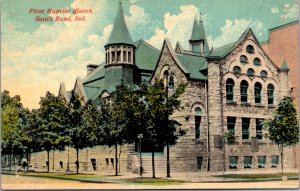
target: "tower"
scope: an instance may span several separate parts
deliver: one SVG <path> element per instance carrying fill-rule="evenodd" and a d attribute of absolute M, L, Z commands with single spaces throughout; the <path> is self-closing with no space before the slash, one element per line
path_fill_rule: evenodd
<path fill-rule="evenodd" d="M 123 10 L 121 1 L 120 3 L 119 1 L 117 13 L 114 23 L 112 31 L 107 42 L 105 46 L 104 46 L 106 54 L 105 69 L 105 89 L 109 91 L 114 87 L 122 83 L 127 84 L 133 84 L 133 75 L 135 64 L 135 47 L 131 37 L 129 33 L 125 22 Z"/>
<path fill-rule="evenodd" d="M 202 22 L 201 13 L 200 16 L 200 20 L 199 22 L 196 15 L 194 21 L 193 26 L 192 33 L 191 37 L 189 41 L 190 47 L 190 51 L 197 52 L 201 53 L 202 54 L 209 51 L 209 49 L 205 33 L 203 25 L 203 20 Z"/>

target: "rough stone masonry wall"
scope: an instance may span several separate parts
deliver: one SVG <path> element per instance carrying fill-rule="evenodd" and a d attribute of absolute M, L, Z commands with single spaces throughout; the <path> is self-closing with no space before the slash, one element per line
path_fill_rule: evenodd
<path fill-rule="evenodd" d="M 267 136 L 269 132 L 265 129 L 263 129 L 263 139 L 258 141 L 258 150 L 254 149 L 251 143 L 251 138 L 256 136 L 256 119 L 268 119 L 272 117 L 280 100 L 289 93 L 288 91 L 289 87 L 288 74 L 285 72 L 278 72 L 277 68 L 272 63 L 256 43 L 252 35 L 248 34 L 245 41 L 240 44 L 235 51 L 224 60 L 222 67 L 222 72 L 224 76 L 222 80 L 222 88 L 224 108 L 224 114 L 223 119 L 224 123 L 224 127 L 227 131 L 227 116 L 236 117 L 235 134 L 237 138 L 237 143 L 230 145 L 225 145 L 225 166 L 226 170 L 229 170 L 229 156 L 238 156 L 238 170 L 244 170 L 244 156 L 252 156 L 252 169 L 258 169 L 258 156 L 266 156 L 266 167 L 260 170 L 275 168 L 270 167 L 272 166 L 271 157 L 275 155 L 280 157 L 280 153 L 277 145 L 271 142 Z M 234 102 L 232 103 L 226 103 L 226 81 L 229 77 L 235 81 Z M 294 160 L 288 160 L 294 158 L 294 153 L 292 148 L 285 148 L 284 153 L 284 168 L 295 168 Z M 242 80 L 246 80 L 249 84 L 248 93 L 248 104 L 242 104 L 240 98 L 240 84 Z M 249 136 L 250 140 L 242 140 L 242 117 L 250 118 Z M 254 82 L 260 82 L 262 85 L 262 100 L 261 104 L 255 104 L 254 87 Z M 271 82 L 275 87 L 275 94 L 274 105 L 268 105 L 267 86 Z M 238 62 L 241 55 L 247 55 L 249 63 L 244 65 Z M 232 72 L 234 66 L 241 66 L 242 74 L 237 76 Z M 246 45 L 253 45 L 255 52 L 254 54 L 247 54 L 246 49 Z M 255 77 L 250 77 L 245 74 L 248 68 L 253 68 L 255 71 Z M 260 58 L 261 62 L 261 66 L 253 66 L 253 59 L 256 57 Z M 268 72 L 268 78 L 261 78 L 259 73 L 262 69 Z M 280 170 L 280 162 L 277 169 Z"/>
<path fill-rule="evenodd" d="M 186 76 L 176 63 L 170 52 L 171 51 L 165 44 L 159 64 L 155 71 L 154 78 L 160 79 L 165 69 L 170 68 L 171 73 L 175 75 L 177 83 L 184 83 L 188 82 L 188 86 L 185 92 L 181 97 L 181 105 L 184 108 L 174 113 L 172 117 L 182 124 L 181 128 L 187 130 L 186 134 L 182 137 L 179 138 L 177 144 L 170 146 L 170 159 L 171 173 L 177 171 L 197 171 L 197 157 L 203 157 L 202 167 L 198 170 L 202 170 L 206 169 L 207 154 L 206 149 L 207 133 L 205 103 L 205 93 L 204 84 L 200 82 L 188 81 Z M 201 131 L 199 140 L 195 140 L 195 124 L 194 109 L 199 106 L 203 112 L 203 116 L 201 116 L 201 120 L 200 131 Z M 166 156 L 166 147 L 164 152 Z M 172 93 L 171 91 L 168 93 Z"/>
<path fill-rule="evenodd" d="M 79 150 L 79 160 L 80 164 L 79 171 L 82 172 L 95 172 L 104 174 L 107 173 L 113 174 L 115 171 L 115 147 L 101 146 L 96 146 L 96 147 Z M 131 159 L 134 154 L 134 149 L 133 145 L 123 145 L 118 147 L 119 172 L 123 174 L 129 172 L 131 172 L 132 168 Z M 67 171 L 68 155 L 68 148 L 64 151 L 54 151 L 54 171 Z M 42 151 L 44 152 L 33 153 L 31 161 L 37 165 L 37 169 L 46 171 L 47 151 Z M 72 148 L 69 148 L 69 166 L 71 171 L 76 171 L 75 160 L 76 162 L 76 150 Z M 53 150 L 50 153 L 50 171 L 53 171 Z M 96 160 L 96 168 L 95 171 L 91 162 L 91 158 Z M 60 167 L 60 161 L 64 162 L 63 163 L 63 168 Z M 85 164 L 86 162 L 88 162 L 86 167 Z M 108 164 L 106 163 L 108 158 Z"/>

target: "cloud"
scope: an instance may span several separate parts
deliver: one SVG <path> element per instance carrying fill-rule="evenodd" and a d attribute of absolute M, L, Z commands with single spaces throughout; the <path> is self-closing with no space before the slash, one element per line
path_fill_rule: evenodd
<path fill-rule="evenodd" d="M 137 2 L 137 0 L 130 0 L 130 3 L 133 4 Z"/>
<path fill-rule="evenodd" d="M 183 44 L 189 40 L 190 36 L 186 34 L 190 34 L 191 32 L 192 27 L 194 18 L 196 13 L 199 13 L 198 8 L 193 5 L 186 5 L 180 7 L 181 12 L 177 15 L 173 15 L 169 12 L 164 15 L 164 27 L 163 29 L 155 27 L 155 34 L 147 40 L 148 42 L 157 48 L 161 48 L 164 38 L 170 38 L 171 42 L 175 42 L 180 40 Z"/>
<path fill-rule="evenodd" d="M 287 10 L 287 12 L 286 16 L 289 18 L 298 18 L 298 5 L 296 2 L 294 5 Z"/>
<path fill-rule="evenodd" d="M 216 37 L 208 36 L 208 42 L 211 46 L 215 47 L 219 47 L 224 45 L 235 41 L 238 40 L 239 36 L 248 28 L 246 27 L 251 27 L 257 37 L 261 37 L 266 31 L 266 28 L 262 22 L 255 20 L 249 19 L 251 20 L 241 19 L 236 19 L 232 21 L 228 19 L 225 21 L 225 25 L 220 28 L 221 32 L 222 32 L 220 36 Z"/>
<path fill-rule="evenodd" d="M 272 9 L 271 7 L 271 13 L 275 14 L 273 13 L 279 13 L 279 9 L 277 7 L 273 7 Z"/>

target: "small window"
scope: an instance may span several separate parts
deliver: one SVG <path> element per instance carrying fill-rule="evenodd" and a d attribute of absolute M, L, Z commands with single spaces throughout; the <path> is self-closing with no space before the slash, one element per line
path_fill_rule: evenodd
<path fill-rule="evenodd" d="M 121 51 L 117 51 L 117 63 L 120 63 L 121 61 Z"/>
<path fill-rule="evenodd" d="M 263 128 L 263 119 L 256 119 L 256 136 L 258 140 L 262 140 L 263 134 L 262 132 Z"/>
<path fill-rule="evenodd" d="M 227 78 L 226 85 L 226 98 L 227 102 L 232 102 L 234 99 L 234 82 L 233 80 L 229 78 L 228 80 Z"/>
<path fill-rule="evenodd" d="M 111 158 L 111 164 L 114 169 L 114 158 Z"/>
<path fill-rule="evenodd" d="M 96 159 L 94 158 L 91 159 L 92 166 L 94 171 L 96 171 L 97 167 L 96 169 Z"/>
<path fill-rule="evenodd" d="M 266 156 L 258 156 L 258 168 L 265 168 L 266 160 Z"/>
<path fill-rule="evenodd" d="M 249 86 L 247 81 L 243 80 L 241 83 L 240 89 L 241 99 L 241 103 L 247 103 L 248 101 L 248 86 Z"/>
<path fill-rule="evenodd" d="M 258 82 L 256 82 L 254 88 L 255 99 L 255 103 L 256 103 L 260 104 L 261 102 L 261 97 L 262 85 Z"/>
<path fill-rule="evenodd" d="M 203 157 L 201 156 L 202 157 L 197 157 L 197 170 L 201 170 L 202 168 L 203 161 Z"/>
<path fill-rule="evenodd" d="M 242 118 L 242 139 L 244 140 L 248 140 L 249 138 L 249 130 L 250 122 L 250 118 Z"/>
<path fill-rule="evenodd" d="M 105 159 L 106 165 L 107 169 L 109 166 L 109 158 L 107 158 Z"/>
<path fill-rule="evenodd" d="M 63 167 L 63 162 L 61 161 L 59 161 L 60 168 L 62 169 Z"/>
<path fill-rule="evenodd" d="M 254 49 L 252 45 L 248 45 L 246 48 L 246 52 L 250 54 L 253 54 L 254 53 Z"/>
<path fill-rule="evenodd" d="M 229 169 L 237 169 L 238 161 L 238 156 L 229 156 Z"/>
<path fill-rule="evenodd" d="M 248 58 L 246 56 L 242 55 L 240 58 L 240 63 L 243 64 L 247 64 L 248 62 Z"/>
<path fill-rule="evenodd" d="M 227 117 L 227 130 L 233 133 L 234 135 L 235 133 L 235 127 L 236 121 L 236 117 Z"/>
<path fill-rule="evenodd" d="M 198 106 L 195 110 L 195 139 L 200 139 L 200 129 L 201 119 L 201 115 L 200 117 L 201 113 L 202 113 L 200 108 Z"/>
<path fill-rule="evenodd" d="M 112 63 L 116 62 L 115 61 L 115 52 L 111 52 L 112 58 Z"/>
<path fill-rule="evenodd" d="M 128 61 L 130 64 L 132 59 L 131 58 L 131 52 L 128 52 Z"/>
<path fill-rule="evenodd" d="M 123 61 L 126 62 L 127 62 L 127 52 L 125 51 L 123 51 Z"/>
<path fill-rule="evenodd" d="M 172 76 L 170 76 L 169 81 L 169 87 L 170 89 L 174 89 L 174 77 Z"/>
<path fill-rule="evenodd" d="M 262 70 L 260 74 L 261 77 L 263 78 L 267 78 L 268 77 L 268 73 L 264 70 Z"/>
<path fill-rule="evenodd" d="M 253 77 L 255 75 L 255 71 L 251 68 L 250 67 L 247 71 L 247 75 L 250 75 L 248 76 Z"/>
<path fill-rule="evenodd" d="M 279 156 L 274 155 L 272 156 L 271 157 L 272 166 L 270 167 L 275 168 L 278 166 L 279 162 Z"/>
<path fill-rule="evenodd" d="M 237 75 L 241 74 L 241 68 L 237 66 L 236 65 L 233 69 L 234 74 Z"/>
<path fill-rule="evenodd" d="M 268 84 L 267 88 L 267 92 L 268 96 L 267 94 L 268 98 L 268 105 L 273 105 L 274 103 L 274 89 L 275 89 L 273 85 L 272 84 Z"/>
<path fill-rule="evenodd" d="M 255 58 L 253 63 L 254 63 L 255 66 L 261 66 L 261 60 L 259 58 Z"/>
<path fill-rule="evenodd" d="M 252 156 L 245 156 L 244 159 L 244 167 L 245 169 L 249 169 L 252 168 Z"/>

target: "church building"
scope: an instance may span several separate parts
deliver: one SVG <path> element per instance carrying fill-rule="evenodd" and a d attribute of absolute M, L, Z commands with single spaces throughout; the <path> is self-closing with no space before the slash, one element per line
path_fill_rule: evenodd
<path fill-rule="evenodd" d="M 182 124 L 182 128 L 187 130 L 186 134 L 178 139 L 176 144 L 170 146 L 170 156 L 171 172 L 222 171 L 280 170 L 281 163 L 280 152 L 277 145 L 268 138 L 268 131 L 263 128 L 263 121 L 272 117 L 277 106 L 282 98 L 289 95 L 289 66 L 287 62 L 280 63 L 281 67 L 277 66 L 262 48 L 251 28 L 246 29 L 242 35 L 234 42 L 218 48 L 209 48 L 202 20 L 195 17 L 189 40 L 189 50 L 184 50 L 179 41 L 174 48 L 168 39 L 164 40 L 161 50 L 157 49 L 143 40 L 133 41 L 127 28 L 121 3 L 119 3 L 112 31 L 105 45 L 105 61 L 98 60 L 100 64 L 91 64 L 87 66 L 87 76 L 82 79 L 78 77 L 72 89 L 68 92 L 63 82 L 60 86 L 59 95 L 70 101 L 73 92 L 82 97 L 85 101 L 91 100 L 98 105 L 102 99 L 107 98 L 119 83 L 132 84 L 144 81 L 151 83 L 157 79 L 163 79 L 167 74 L 170 89 L 175 88 L 178 83 L 188 83 L 185 93 L 181 97 L 183 109 L 175 113 L 172 117 Z M 87 157 L 85 151 L 81 152 L 80 161 L 93 162 L 93 167 L 97 162 L 97 168 L 90 168 L 96 170 L 113 170 L 114 149 L 102 146 L 98 146 L 89 150 Z M 120 171 L 135 172 L 139 166 L 138 155 L 134 145 L 125 145 L 120 147 Z M 284 168 L 289 169 L 295 168 L 295 161 L 288 158 L 294 158 L 293 148 L 284 148 Z M 222 141 L 224 133 L 229 131 L 233 132 L 237 139 L 235 144 L 227 144 Z M 161 165 L 161 169 L 166 169 L 166 149 L 163 149 L 158 156 L 157 166 Z M 61 156 L 56 165 L 58 166 L 59 160 L 67 161 L 66 151 L 55 156 Z M 71 157 L 70 162 L 77 160 Z"/>

